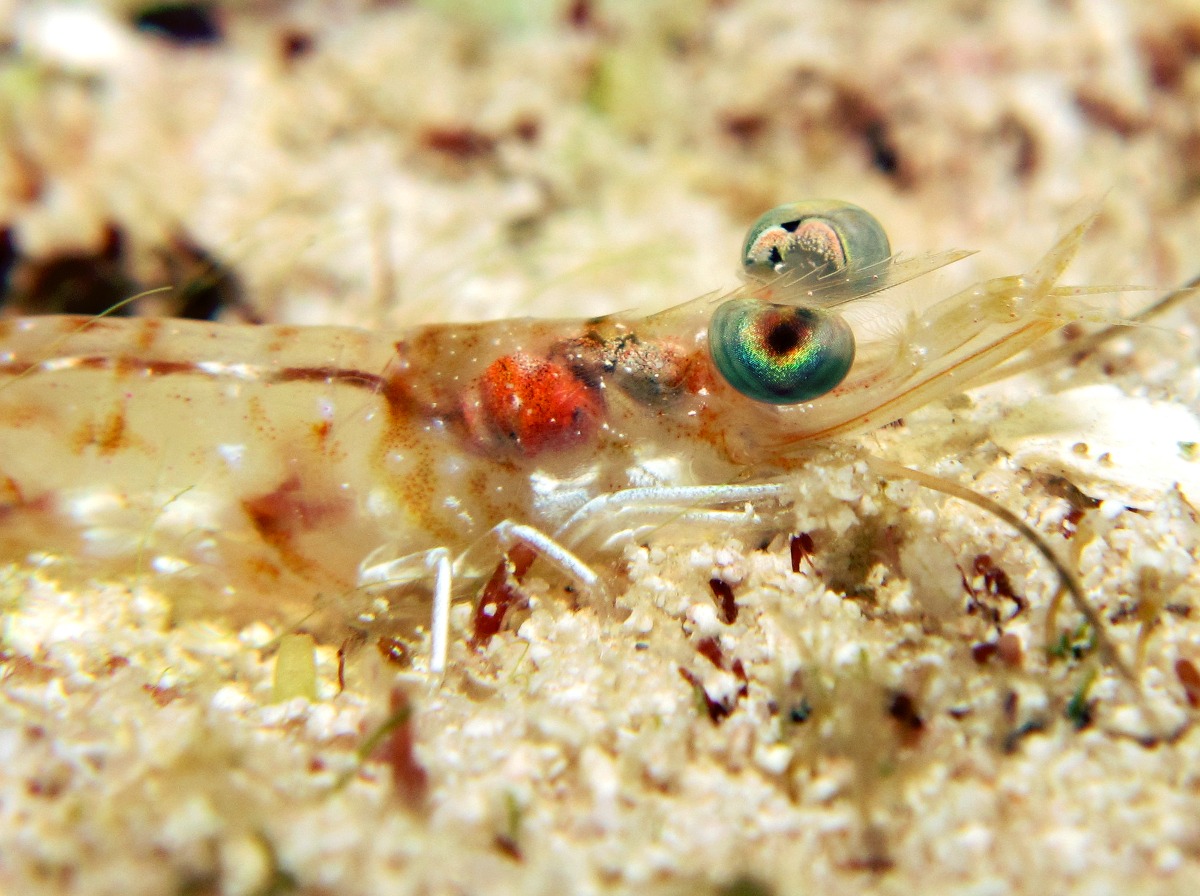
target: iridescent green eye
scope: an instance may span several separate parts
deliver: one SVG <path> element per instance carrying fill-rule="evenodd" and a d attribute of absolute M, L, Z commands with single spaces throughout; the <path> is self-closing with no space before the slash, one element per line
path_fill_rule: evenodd
<path fill-rule="evenodd" d="M 709 350 L 716 367 L 734 388 L 753 400 L 777 404 L 793 404 L 811 400 L 832 390 L 843 380 L 853 363 L 855 348 L 853 332 L 839 314 L 828 310 L 774 304 L 751 298 L 729 300 L 716 309 L 709 326 Z"/>
<path fill-rule="evenodd" d="M 802 278 L 822 278 L 843 271 L 852 277 L 854 272 L 877 268 L 892 256 L 887 236 L 879 222 L 862 208 L 845 202 L 826 200 L 813 200 L 779 206 L 761 216 L 750 229 L 743 250 L 743 267 L 748 274 L 759 279 L 768 279 L 787 273 Z"/>

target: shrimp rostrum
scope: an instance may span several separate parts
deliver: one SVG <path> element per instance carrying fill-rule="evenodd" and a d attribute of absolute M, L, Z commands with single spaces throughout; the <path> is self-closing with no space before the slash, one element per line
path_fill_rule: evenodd
<path fill-rule="evenodd" d="M 154 319 L 45 317 L 0 321 L 0 551 L 6 561 L 86 576 L 135 572 L 187 607 L 251 618 L 281 612 L 300 615 L 357 594 L 356 613 L 380 595 L 436 594 L 434 670 L 441 668 L 450 581 L 469 584 L 518 544 L 586 587 L 603 589 L 596 540 L 673 516 L 704 515 L 781 497 L 780 480 L 814 444 L 881 426 L 942 395 L 961 390 L 1065 322 L 1079 291 L 1056 285 L 1089 222 L 1073 227 L 1028 274 L 991 280 L 931 301 L 925 275 L 967 253 L 895 258 L 880 223 L 855 205 L 806 201 L 769 211 L 752 227 L 743 251 L 746 284 L 731 294 L 702 297 L 649 316 L 618 314 L 586 320 L 520 319 L 384 333 L 347 328 L 228 325 Z M 406 596 L 395 603 L 428 611 L 428 602 Z"/>

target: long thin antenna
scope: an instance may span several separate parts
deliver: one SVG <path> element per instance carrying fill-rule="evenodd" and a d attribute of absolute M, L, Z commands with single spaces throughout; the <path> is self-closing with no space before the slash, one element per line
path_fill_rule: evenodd
<path fill-rule="evenodd" d="M 1102 657 L 1116 669 L 1127 681 L 1136 684 L 1136 677 L 1121 657 L 1115 644 L 1108 635 L 1102 616 L 1084 595 L 1082 586 L 1073 570 L 1063 562 L 1042 535 L 1011 511 L 995 501 L 962 485 L 882 458 L 867 455 L 863 457 L 872 470 L 885 477 L 911 480 L 925 487 L 965 501 L 991 514 L 1009 524 L 1028 540 L 1056 571 L 1075 608 L 1087 621 L 1094 632 Z"/>
<path fill-rule="evenodd" d="M 1131 320 L 1114 323 L 1084 337 L 1037 351 L 998 366 L 985 377 L 969 382 L 970 388 L 998 381 L 1067 358 L 1085 354 L 1093 351 L 1105 342 L 1155 316 L 1165 313 L 1186 301 L 1200 295 L 1200 273 L 1182 286 L 1135 314 Z"/>

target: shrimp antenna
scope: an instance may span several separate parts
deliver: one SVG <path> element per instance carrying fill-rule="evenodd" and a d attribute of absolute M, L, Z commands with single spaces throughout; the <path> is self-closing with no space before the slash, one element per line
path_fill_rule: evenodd
<path fill-rule="evenodd" d="M 971 388 L 997 381 L 1071 357 L 1077 357 L 1088 354 L 1107 341 L 1125 331 L 1138 326 L 1151 318 L 1165 313 L 1200 294 L 1200 273 L 1183 285 L 1171 291 L 1162 298 L 1136 313 L 1131 319 L 1115 322 L 1093 333 L 1066 343 L 1042 349 L 998 366 L 985 378 L 971 381 Z M 1115 292 L 1120 290 L 1105 290 Z"/>
<path fill-rule="evenodd" d="M 1041 534 L 1014 513 L 999 503 L 963 485 L 877 457 L 865 455 L 864 460 L 872 470 L 883 476 L 911 480 L 922 486 L 967 502 L 1004 521 L 1024 536 L 1055 570 L 1059 578 L 1061 588 L 1065 589 L 1077 611 L 1082 615 L 1094 631 L 1097 645 L 1103 658 L 1118 671 L 1123 678 L 1136 685 L 1136 678 L 1132 670 L 1122 659 L 1116 646 L 1108 634 L 1101 615 L 1085 596 L 1082 585 L 1074 572 L 1057 554 Z"/>
<path fill-rule="evenodd" d="M 145 290 L 122 299 L 100 313 L 86 319 L 76 327 L 63 333 L 57 338 L 51 342 L 46 350 L 44 360 L 52 357 L 59 347 L 77 335 L 93 327 L 99 320 L 112 315 L 122 308 L 144 297 L 173 290 L 171 286 L 163 286 Z M 16 374 L 6 383 L 1 388 L 7 389 L 14 383 L 30 375 L 38 366 L 40 362 L 30 365 Z"/>

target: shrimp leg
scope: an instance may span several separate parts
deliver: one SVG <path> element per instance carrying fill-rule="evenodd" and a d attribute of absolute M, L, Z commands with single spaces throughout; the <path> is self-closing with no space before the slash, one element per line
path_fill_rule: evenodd
<path fill-rule="evenodd" d="M 647 522 L 655 518 L 713 524 L 735 524 L 746 521 L 745 514 L 738 512 L 723 512 L 716 509 L 721 506 L 738 503 L 756 504 L 766 501 L 782 501 L 787 498 L 789 489 L 784 481 L 763 483 L 704 486 L 657 486 L 632 488 L 597 496 L 580 508 L 559 527 L 556 538 L 570 545 L 581 544 L 598 525 L 608 530 L 604 543 L 604 548 L 611 548 L 623 536 L 633 537 L 638 528 L 638 521 Z M 618 526 L 619 519 L 631 516 L 634 525 Z"/>
<path fill-rule="evenodd" d="M 365 562 L 359 577 L 360 585 L 368 589 L 380 586 L 397 586 L 426 578 L 431 571 L 434 577 L 430 629 L 430 650 L 429 673 L 439 679 L 445 672 L 449 635 L 449 615 L 453 574 L 449 551 L 443 547 L 433 549 L 380 563 Z"/>

